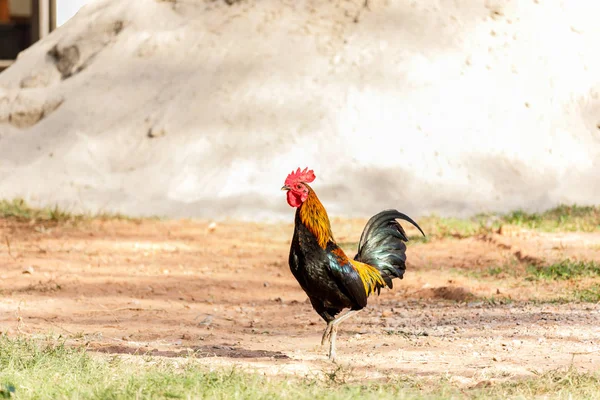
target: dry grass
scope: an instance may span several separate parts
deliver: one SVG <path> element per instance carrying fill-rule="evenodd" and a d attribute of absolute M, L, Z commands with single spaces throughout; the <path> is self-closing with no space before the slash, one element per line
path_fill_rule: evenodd
<path fill-rule="evenodd" d="M 600 394 L 597 390 L 600 380 L 596 374 L 580 373 L 573 369 L 551 371 L 528 379 L 510 380 L 484 380 L 470 387 L 463 387 L 446 378 L 435 380 L 402 376 L 390 376 L 385 381 L 371 382 L 358 382 L 353 379 L 352 371 L 342 366 L 334 366 L 324 373 L 324 379 L 310 378 L 283 379 L 238 371 L 234 369 L 210 371 L 206 367 L 196 363 L 193 356 L 185 359 L 168 360 L 157 357 L 138 356 L 136 360 L 123 356 L 103 356 L 89 353 L 84 348 L 68 348 L 60 340 L 48 338 L 35 340 L 0 336 L 0 397 L 26 399 L 49 398 L 108 399 L 206 398 L 235 399 L 344 399 L 362 398 L 367 399 L 468 399 L 511 398 L 530 399 L 549 396 L 558 399 L 583 398 L 600 400 Z"/>

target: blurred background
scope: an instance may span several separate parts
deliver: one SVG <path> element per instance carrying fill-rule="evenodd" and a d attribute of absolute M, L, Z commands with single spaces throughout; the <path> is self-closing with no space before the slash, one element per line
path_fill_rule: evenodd
<path fill-rule="evenodd" d="M 482 212 L 541 211 L 562 204 L 597 204 L 600 193 L 600 26 L 596 19 L 600 6 L 596 1 L 482 0 L 433 1 L 393 0 L 173 0 L 0 0 L 0 115 L 0 191 L 5 199 L 22 198 L 34 206 L 58 206 L 73 212 L 119 212 L 131 215 L 187 216 L 257 220 L 288 218 L 292 212 L 279 190 L 288 172 L 300 166 L 314 168 L 317 178 L 313 185 L 331 215 L 366 217 L 388 206 L 415 215 L 467 216 Z"/>

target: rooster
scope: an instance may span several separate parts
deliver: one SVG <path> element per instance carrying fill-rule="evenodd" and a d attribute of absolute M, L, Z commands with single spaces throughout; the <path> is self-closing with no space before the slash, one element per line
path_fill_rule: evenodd
<path fill-rule="evenodd" d="M 298 168 L 287 176 L 282 190 L 287 191 L 287 201 L 290 206 L 296 208 L 294 233 L 289 256 L 289 265 L 292 273 L 308 296 L 313 308 L 328 323 L 322 338 L 321 345 L 329 342 L 329 359 L 335 362 L 337 328 L 339 324 L 365 307 L 368 296 L 386 287 L 393 288 L 393 278 L 402 279 L 406 268 L 406 247 L 407 235 L 396 219 L 401 219 L 411 223 L 425 236 L 421 228 L 408 216 L 395 210 L 385 210 L 372 217 L 367 223 L 362 233 L 354 259 L 349 258 L 334 240 L 327 212 L 314 191 L 308 184 L 314 181 L 316 177 L 312 170 Z M 349 309 L 345 314 L 338 316 L 342 310 Z"/>

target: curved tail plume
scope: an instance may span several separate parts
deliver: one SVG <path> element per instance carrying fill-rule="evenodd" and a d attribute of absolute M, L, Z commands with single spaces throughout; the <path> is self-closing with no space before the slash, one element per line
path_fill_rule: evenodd
<path fill-rule="evenodd" d="M 424 232 L 416 222 L 406 215 L 396 210 L 385 210 L 375 215 L 367 222 L 360 239 L 358 247 L 358 252 L 354 258 L 356 260 L 372 266 L 379 270 L 386 284 L 389 288 L 393 287 L 392 279 L 397 278 L 402 279 L 406 268 L 406 243 L 408 239 L 405 231 L 402 227 L 396 220 L 398 219 L 407 221 L 413 225 L 425 236 Z"/>

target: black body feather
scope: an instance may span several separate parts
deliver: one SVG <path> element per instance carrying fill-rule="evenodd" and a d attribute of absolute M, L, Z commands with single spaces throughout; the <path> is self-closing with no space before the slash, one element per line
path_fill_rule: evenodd
<path fill-rule="evenodd" d="M 342 251 L 333 240 L 328 241 L 326 247 L 322 248 L 314 234 L 303 224 L 300 215 L 300 207 L 296 213 L 294 235 L 292 240 L 289 258 L 289 265 L 292 273 L 308 296 L 314 309 L 326 322 L 330 322 L 345 308 L 359 310 L 367 306 L 367 294 L 363 283 L 357 271 L 346 257 L 340 258 L 337 254 Z M 395 219 L 403 219 L 413 224 L 423 233 L 420 227 L 409 217 L 395 210 L 386 210 L 376 215 L 369 220 L 362 233 L 357 254 L 354 259 L 377 268 L 380 272 L 387 286 L 392 287 L 392 278 L 402 278 L 405 270 L 406 248 L 404 242 L 408 240 L 405 231 Z"/>
<path fill-rule="evenodd" d="M 347 273 L 346 281 L 354 281 L 355 287 L 361 282 L 357 273 L 349 267 L 341 266 L 331 257 L 331 252 L 337 245 L 330 241 L 325 249 L 321 248 L 316 238 L 301 221 L 297 210 L 295 221 L 295 228 L 290 251 L 289 260 L 290 270 L 308 296 L 314 309 L 325 321 L 329 322 L 334 319 L 337 314 L 345 308 L 352 308 L 359 309 L 365 307 L 354 300 L 351 293 L 359 292 L 354 288 L 349 291 L 341 278 Z M 360 286 L 364 299 L 364 303 L 366 306 L 366 296 L 364 292 L 364 287 Z"/>

